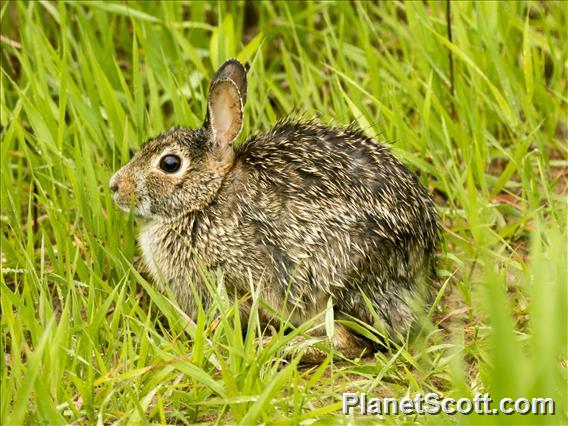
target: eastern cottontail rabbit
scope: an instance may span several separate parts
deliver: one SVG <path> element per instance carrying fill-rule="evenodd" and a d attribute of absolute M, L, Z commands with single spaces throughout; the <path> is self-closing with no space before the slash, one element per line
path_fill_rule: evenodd
<path fill-rule="evenodd" d="M 195 283 L 202 300 L 207 304 L 211 299 L 201 281 L 199 268 L 222 269 L 228 292 L 241 296 L 250 291 L 249 277 L 262 285 L 262 298 L 278 310 L 285 303 L 293 323 L 299 324 L 325 310 L 330 296 L 333 302 L 335 318 L 356 318 L 370 324 L 376 323 L 363 296 L 363 292 L 389 333 L 406 333 L 414 318 L 411 300 L 429 286 L 434 268 L 434 256 L 439 238 L 438 218 L 431 199 L 416 177 L 383 146 L 352 127 L 332 128 L 313 122 L 279 121 L 269 133 L 255 135 L 237 146 L 232 145 L 241 131 L 247 91 L 246 69 L 236 59 L 230 59 L 214 74 L 209 91 L 207 115 L 203 127 L 197 130 L 177 128 L 148 141 L 132 159 L 111 178 L 110 187 L 117 205 L 128 211 L 133 198 L 134 213 L 147 221 L 138 237 L 145 260 L 155 280 L 169 285 L 182 308 L 191 316 L 196 315 L 196 306 L 189 282 Z M 358 356 L 369 343 L 345 327 L 336 325 L 332 345 L 348 357 Z"/>

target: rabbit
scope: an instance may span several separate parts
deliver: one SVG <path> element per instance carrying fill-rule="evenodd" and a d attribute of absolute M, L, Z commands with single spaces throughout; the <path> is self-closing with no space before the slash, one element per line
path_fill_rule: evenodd
<path fill-rule="evenodd" d="M 261 285 L 261 298 L 278 311 L 283 305 L 292 324 L 297 326 L 325 311 L 331 297 L 335 319 L 356 319 L 378 327 L 393 336 L 403 336 L 410 330 L 416 316 L 414 301 L 427 299 L 435 273 L 436 254 L 440 239 L 439 219 L 433 201 L 415 175 L 390 153 L 389 149 L 354 127 L 329 127 L 314 120 L 302 121 L 281 118 L 268 133 L 253 135 L 240 144 L 234 144 L 243 126 L 243 111 L 247 98 L 247 70 L 237 59 L 228 59 L 214 74 L 209 88 L 206 117 L 201 129 L 174 128 L 146 142 L 130 161 L 111 177 L 110 190 L 117 205 L 127 212 L 133 204 L 134 214 L 145 221 L 138 237 L 144 260 L 157 284 L 169 286 L 181 308 L 195 319 L 197 306 L 190 282 L 194 283 L 202 303 L 207 306 L 212 299 L 203 282 L 200 268 L 223 271 L 227 292 L 240 297 L 250 292 L 250 278 Z M 354 358 L 376 349 L 376 345 L 344 325 L 335 324 L 331 347 L 348 358 Z M 322 321 L 312 334 L 326 336 Z"/>

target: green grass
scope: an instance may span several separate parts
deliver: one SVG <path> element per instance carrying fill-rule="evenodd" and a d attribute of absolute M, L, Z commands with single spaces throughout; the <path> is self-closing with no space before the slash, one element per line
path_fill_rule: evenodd
<path fill-rule="evenodd" d="M 567 10 L 562 2 L 451 3 L 452 41 L 448 38 L 445 2 L 334 3 L 156 3 L 130 2 L 3 2 L 1 6 L 1 313 L 1 424 L 188 423 L 373 423 L 376 419 L 341 415 L 341 393 L 348 390 L 395 397 L 433 391 L 454 398 L 489 392 L 494 400 L 504 397 L 553 397 L 557 403 L 555 416 L 389 416 L 385 423 L 556 424 L 567 423 L 567 196 Z M 253 318 L 243 338 L 234 304 L 221 298 L 193 323 L 141 276 L 135 221 L 113 206 L 107 181 L 143 141 L 175 124 L 198 128 L 204 116 L 207 84 L 217 66 L 233 55 L 251 65 L 243 137 L 270 128 L 279 117 L 317 115 L 321 121 L 345 124 L 355 121 L 366 133 L 392 145 L 393 152 L 415 171 L 435 197 L 444 224 L 445 246 L 440 261 L 438 301 L 413 339 L 374 357 L 350 362 L 329 359 L 318 368 L 297 368 L 298 357 L 283 367 L 278 353 L 292 336 L 279 334 L 269 346 L 258 344 L 259 326 Z M 221 313 L 223 319 L 214 330 L 210 322 Z M 211 279 L 212 292 L 220 280 Z"/>

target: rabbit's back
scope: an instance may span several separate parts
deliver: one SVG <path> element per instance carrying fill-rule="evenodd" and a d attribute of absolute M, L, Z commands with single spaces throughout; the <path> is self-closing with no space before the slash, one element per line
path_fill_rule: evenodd
<path fill-rule="evenodd" d="M 354 236 L 359 233 L 367 244 L 376 238 L 399 247 L 414 245 L 431 251 L 437 243 L 437 217 L 432 201 L 416 176 L 389 152 L 388 148 L 367 137 L 361 132 L 352 128 L 332 128 L 312 122 L 298 123 L 285 121 L 277 124 L 271 132 L 247 140 L 236 149 L 237 159 L 233 174 L 237 188 L 233 188 L 242 208 L 252 217 L 257 217 L 259 225 L 268 233 L 282 230 L 288 235 L 297 234 L 302 243 L 331 237 L 334 230 L 352 231 Z M 264 223 L 267 214 L 272 219 Z"/>

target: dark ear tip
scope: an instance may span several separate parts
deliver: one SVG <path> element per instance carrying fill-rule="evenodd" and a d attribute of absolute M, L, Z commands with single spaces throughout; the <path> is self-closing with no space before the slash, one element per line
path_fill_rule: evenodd
<path fill-rule="evenodd" d="M 239 61 L 235 58 L 230 58 L 223 63 L 215 73 L 211 81 L 210 90 L 211 90 L 217 81 L 227 79 L 232 81 L 236 86 L 240 95 L 243 106 L 246 102 L 247 92 L 247 68 Z"/>
<path fill-rule="evenodd" d="M 219 69 L 221 69 L 230 64 L 236 65 L 237 66 L 242 69 L 245 73 L 247 73 L 251 66 L 247 63 L 243 64 L 238 59 L 234 58 L 229 58 L 221 65 Z"/>

